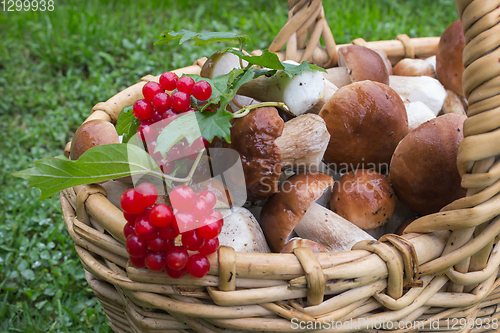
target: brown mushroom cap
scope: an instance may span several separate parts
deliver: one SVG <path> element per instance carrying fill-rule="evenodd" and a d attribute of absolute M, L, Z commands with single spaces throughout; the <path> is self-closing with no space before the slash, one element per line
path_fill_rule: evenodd
<path fill-rule="evenodd" d="M 405 76 L 427 76 L 435 78 L 436 77 L 434 68 L 430 63 L 422 59 L 417 59 L 405 58 L 400 61 L 394 66 L 393 71 L 394 75 Z"/>
<path fill-rule="evenodd" d="M 347 45 L 338 49 L 339 57 L 339 64 L 348 68 L 350 77 L 352 82 L 364 81 L 365 80 L 371 80 L 389 85 L 389 73 L 382 57 L 374 51 L 368 48 L 356 45 Z"/>
<path fill-rule="evenodd" d="M 292 253 L 295 248 L 303 247 L 307 247 L 311 249 L 313 253 L 325 253 L 329 251 L 322 245 L 318 243 L 308 239 L 296 238 L 294 238 L 284 245 L 280 252 L 283 253 Z"/>
<path fill-rule="evenodd" d="M 457 167 L 457 155 L 459 146 L 463 139 L 463 123 L 467 116 L 456 114 L 444 114 L 421 125 L 409 133 L 398 145 L 391 161 L 390 172 L 390 180 L 399 199 L 411 209 L 417 213 L 425 215 L 437 212 L 444 206 L 466 194 L 466 190 L 461 187 L 461 179 Z"/>
<path fill-rule="evenodd" d="M 71 143 L 70 154 L 71 160 L 76 160 L 85 152 L 89 149 L 95 146 L 115 143 L 119 143 L 119 137 L 114 126 L 110 122 L 99 119 L 95 119 L 84 123 L 79 127 L 74 136 Z"/>
<path fill-rule="evenodd" d="M 436 56 L 436 72 L 439 80 L 445 88 L 450 89 L 458 95 L 463 97 L 464 95 L 462 83 L 462 78 L 464 70 L 463 59 L 463 52 L 465 45 L 465 41 L 462 28 L 462 24 L 460 20 L 456 20 L 445 29 L 440 39 Z"/>
<path fill-rule="evenodd" d="M 247 200 L 252 201 L 262 200 L 274 194 L 278 188 L 278 180 L 280 176 L 282 157 L 281 150 L 275 142 L 276 139 L 281 136 L 284 126 L 284 122 L 280 117 L 276 108 L 272 107 L 263 107 L 252 110 L 249 114 L 242 118 L 237 119 L 231 129 L 231 141 L 230 148 L 235 149 L 240 155 L 244 172 L 247 191 Z"/>
<path fill-rule="evenodd" d="M 396 197 L 392 188 L 386 177 L 376 171 L 360 169 L 345 174 L 335 184 L 330 202 L 330 209 L 364 230 L 370 230 L 385 225 L 393 215 L 396 203 Z"/>
<path fill-rule="evenodd" d="M 324 162 L 337 164 L 337 169 L 347 170 L 359 168 L 381 169 L 389 164 L 392 155 L 398 143 L 408 132 L 408 126 L 407 115 L 403 101 L 393 89 L 386 85 L 372 81 L 361 81 L 340 88 L 324 106 L 319 114 L 324 120 L 331 136 L 330 141 L 324 156 Z"/>
<path fill-rule="evenodd" d="M 304 215 L 311 204 L 322 196 L 325 190 L 332 186 L 334 182 L 332 178 L 328 175 L 320 172 L 302 172 L 291 177 L 280 186 L 280 191 L 274 194 L 266 203 L 261 211 L 260 222 L 268 243 L 273 252 L 280 252 L 295 227 L 301 220 Z"/>

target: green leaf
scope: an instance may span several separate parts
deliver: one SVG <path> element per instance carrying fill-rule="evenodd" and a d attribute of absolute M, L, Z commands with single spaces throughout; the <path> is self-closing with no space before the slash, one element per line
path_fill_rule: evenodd
<path fill-rule="evenodd" d="M 223 108 L 219 108 L 216 112 L 195 112 L 198 123 L 199 128 L 201 132 L 202 136 L 210 142 L 216 137 L 222 138 L 226 140 L 226 142 L 230 143 L 230 131 L 231 125 L 230 121 L 233 117 L 233 114 L 227 111 Z M 225 103 L 227 105 L 230 100 Z"/>
<path fill-rule="evenodd" d="M 310 64 L 308 62 L 304 61 L 301 64 L 297 65 L 296 64 L 284 63 L 283 64 L 285 68 L 283 71 L 286 74 L 290 77 L 292 77 L 295 75 L 301 75 L 304 70 L 315 71 L 319 71 L 326 72 L 326 70 L 316 65 Z"/>
<path fill-rule="evenodd" d="M 195 114 L 200 112 L 191 112 L 189 113 L 180 115 L 162 130 L 157 139 L 156 147 L 154 153 L 160 152 L 164 157 L 172 147 L 172 146 L 184 137 L 186 138 L 189 144 L 190 144 L 202 134 L 198 125 L 197 118 Z"/>
<path fill-rule="evenodd" d="M 285 69 L 284 65 L 280 61 L 277 55 L 266 50 L 263 51 L 262 55 L 258 56 L 246 55 L 242 51 L 230 48 L 228 48 L 226 52 L 232 53 L 236 55 L 241 59 L 245 60 L 251 64 L 277 70 L 281 70 Z"/>
<path fill-rule="evenodd" d="M 161 172 L 152 158 L 147 152 L 136 146 L 129 144 L 108 144 L 94 147 L 85 152 L 77 161 L 71 161 L 63 156 L 59 156 L 52 158 L 45 158 L 35 162 L 35 167 L 14 173 L 13 176 L 28 180 L 30 186 L 40 188 L 42 192 L 39 199 L 45 199 L 54 195 L 59 191 L 74 186 L 100 182 L 132 175 L 150 173 L 154 175 L 160 175 Z"/>
<path fill-rule="evenodd" d="M 267 50 L 263 51 L 262 55 L 258 56 L 245 55 L 242 51 L 230 48 L 226 48 L 225 51 L 236 55 L 240 58 L 250 63 L 250 64 L 259 66 L 274 70 L 281 70 L 290 77 L 296 75 L 300 75 L 304 70 L 315 71 L 319 71 L 326 72 L 326 70 L 316 65 L 311 64 L 305 61 L 298 65 L 289 63 L 281 62 L 276 54 L 272 53 Z"/>
<path fill-rule="evenodd" d="M 122 143 L 127 143 L 132 136 L 136 134 L 139 124 L 139 120 L 135 117 L 132 110 L 134 108 L 131 106 L 126 106 L 120 113 L 117 120 L 116 129 L 118 135 L 123 135 Z"/>
<path fill-rule="evenodd" d="M 154 43 L 157 45 L 166 44 L 173 40 L 179 39 L 179 44 L 192 40 L 196 41 L 195 42 L 194 46 L 201 46 L 206 45 L 217 42 L 223 42 L 228 43 L 239 44 L 241 49 L 250 39 L 247 35 L 243 35 L 229 32 L 204 32 L 198 33 L 184 29 L 178 32 L 172 31 L 167 31 L 161 34 L 161 39 Z"/>

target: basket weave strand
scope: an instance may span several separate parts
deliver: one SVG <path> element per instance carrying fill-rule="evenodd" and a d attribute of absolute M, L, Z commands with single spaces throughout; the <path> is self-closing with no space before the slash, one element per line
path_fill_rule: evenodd
<path fill-rule="evenodd" d="M 114 332 L 213 332 L 254 331 L 293 332 L 305 330 L 292 328 L 290 320 L 318 322 L 334 320 L 342 322 L 364 318 L 356 327 L 341 326 L 316 332 L 376 332 L 366 321 L 377 323 L 417 321 L 421 324 L 433 325 L 441 318 L 438 331 L 484 332 L 499 330 L 483 326 L 470 329 L 450 329 L 449 323 L 458 319 L 491 321 L 500 319 L 500 281 L 498 277 L 500 262 L 500 164 L 497 160 L 500 150 L 500 61 L 500 1 L 457 0 L 457 8 L 463 23 L 466 45 L 464 53 L 464 91 L 469 101 L 469 116 L 464 125 L 465 138 L 459 150 L 458 165 L 467 196 L 448 205 L 439 213 L 425 216 L 414 222 L 403 237 L 387 236 L 375 242 L 359 242 L 350 252 L 318 254 L 298 249 L 294 254 L 264 254 L 238 253 L 230 248 L 223 247 L 209 258 L 211 265 L 210 274 L 200 279 L 187 277 L 177 280 L 171 279 L 163 273 L 134 268 L 129 265 L 122 232 L 126 221 L 117 205 L 112 188 L 95 185 L 79 186 L 61 192 L 61 203 L 65 222 L 86 273 L 87 281 L 100 301 Z M 337 49 L 343 45 L 336 45 L 327 23 L 324 10 L 320 0 L 289 0 L 289 20 L 269 48 L 283 59 L 307 60 L 323 66 L 331 66 L 337 63 Z M 359 38 L 352 43 L 385 51 L 393 63 L 404 57 L 424 57 L 435 54 L 439 38 L 410 38 L 400 34 L 395 41 L 367 42 Z M 88 120 L 97 118 L 115 123 L 121 109 L 142 97 L 141 88 L 148 81 L 158 81 L 158 77 L 146 76 L 141 81 L 94 107 Z M 198 74 L 205 59 L 201 59 L 193 65 L 177 70 L 177 74 Z M 429 327 L 416 329 L 402 328 L 390 332 L 428 332 Z M 326 46 L 320 47 L 320 36 Z"/>

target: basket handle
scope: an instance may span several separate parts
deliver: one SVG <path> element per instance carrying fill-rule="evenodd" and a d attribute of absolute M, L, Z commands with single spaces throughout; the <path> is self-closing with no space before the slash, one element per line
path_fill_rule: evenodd
<path fill-rule="evenodd" d="M 327 22 L 321 0 L 288 0 L 288 6 L 289 10 L 287 23 L 281 29 L 269 47 L 270 52 L 277 53 L 281 61 L 286 60 L 292 60 L 298 62 L 307 61 L 325 68 L 335 67 L 338 63 L 338 48 L 349 44 L 337 45 Z M 428 57 L 436 54 L 439 37 L 432 37 L 410 38 L 405 34 L 397 35 L 396 40 L 367 42 L 361 38 L 354 39 L 350 44 L 365 46 L 375 50 L 385 51 L 393 65 L 403 58 Z M 325 46 L 320 45 L 321 36 Z M 285 51 L 281 51 L 283 47 L 286 47 Z"/>

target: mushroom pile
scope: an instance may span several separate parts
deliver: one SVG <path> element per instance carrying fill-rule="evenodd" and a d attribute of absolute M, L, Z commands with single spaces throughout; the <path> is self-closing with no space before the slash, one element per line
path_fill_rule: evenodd
<path fill-rule="evenodd" d="M 228 207 L 221 242 L 240 251 L 290 253 L 297 247 L 307 246 L 315 252 L 348 251 L 358 241 L 378 239 L 384 234 L 403 230 L 407 223 L 420 215 L 436 213 L 449 203 L 465 195 L 456 165 L 457 148 L 463 139 L 463 126 L 467 106 L 460 88 L 445 80 L 462 75 L 459 68 L 443 68 L 443 60 L 459 54 L 460 32 L 456 22 L 446 32 L 436 57 L 428 59 L 403 59 L 393 66 L 383 52 L 353 45 L 339 48 L 339 67 L 328 69 L 326 73 L 307 71 L 291 78 L 279 72 L 273 77 L 262 76 L 245 84 L 239 89 L 235 105 L 265 102 L 284 102 L 288 108 L 262 107 L 253 109 L 245 116 L 234 121 L 231 131 L 231 143 L 225 146 L 239 153 L 244 174 L 247 201 L 243 207 Z M 226 73 L 240 64 L 229 54 L 223 57 L 210 58 L 201 73 L 210 78 L 213 73 Z"/>

